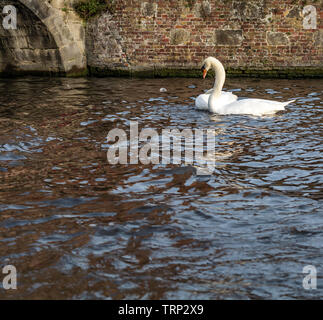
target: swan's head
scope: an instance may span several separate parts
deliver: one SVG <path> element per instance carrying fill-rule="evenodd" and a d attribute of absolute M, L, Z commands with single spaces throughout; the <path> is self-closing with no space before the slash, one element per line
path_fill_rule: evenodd
<path fill-rule="evenodd" d="M 204 80 L 206 76 L 208 71 L 213 67 L 211 66 L 221 65 L 221 62 L 215 58 L 213 57 L 208 57 L 208 58 L 204 60 L 203 65 L 201 69 L 203 73 L 203 78 Z"/>
<path fill-rule="evenodd" d="M 211 57 L 208 57 L 208 58 L 204 60 L 203 65 L 201 69 L 203 73 L 203 79 L 205 79 L 207 74 L 207 73 L 212 66 L 212 64 L 215 58 Z"/>

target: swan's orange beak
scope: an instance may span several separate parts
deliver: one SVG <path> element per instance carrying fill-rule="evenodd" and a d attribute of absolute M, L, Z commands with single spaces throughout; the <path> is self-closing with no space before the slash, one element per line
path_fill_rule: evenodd
<path fill-rule="evenodd" d="M 205 79 L 207 74 L 207 70 L 205 68 L 203 71 L 203 79 Z"/>

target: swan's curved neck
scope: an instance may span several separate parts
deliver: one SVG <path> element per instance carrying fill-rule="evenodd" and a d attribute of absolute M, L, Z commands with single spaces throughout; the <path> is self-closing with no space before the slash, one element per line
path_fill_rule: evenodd
<path fill-rule="evenodd" d="M 221 92 L 224 84 L 225 82 L 226 75 L 225 70 L 222 64 L 218 59 L 212 58 L 211 65 L 215 72 L 215 80 L 214 89 L 209 98 L 208 103 L 208 107 L 209 111 L 216 112 L 215 109 L 216 111 L 217 101 L 216 103 L 217 98 L 221 96 Z"/>
<path fill-rule="evenodd" d="M 215 80 L 214 89 L 213 93 L 214 97 L 219 97 L 221 94 L 221 92 L 225 82 L 226 76 L 225 70 L 221 62 L 218 60 L 214 58 L 213 57 L 211 64 L 215 72 Z"/>

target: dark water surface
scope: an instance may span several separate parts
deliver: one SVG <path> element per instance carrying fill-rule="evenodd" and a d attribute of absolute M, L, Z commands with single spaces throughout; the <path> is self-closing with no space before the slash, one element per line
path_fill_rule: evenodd
<path fill-rule="evenodd" d="M 6 291 L 0 285 L 0 298 L 95 299 L 184 299 L 323 298 L 322 121 L 323 97 L 323 80 L 283 80 L 227 79 L 226 90 L 233 90 L 241 97 L 264 98 L 283 101 L 296 98 L 297 102 L 288 106 L 286 111 L 272 117 L 220 116 L 194 110 L 194 97 L 212 85 L 212 80 L 188 79 L 99 79 L 22 78 L 0 80 L 0 266 L 11 264 L 17 267 L 18 287 L 16 291 Z M 212 176 L 198 176 L 194 165 L 110 165 L 107 160 L 107 134 L 114 128 L 129 130 L 129 121 L 138 121 L 140 128 L 153 128 L 159 132 L 166 128 L 191 129 L 216 129 L 216 165 Z M 316 266 L 318 274 L 317 290 L 308 291 L 303 288 L 303 268 L 306 264 Z M 168 92 L 160 93 L 162 87 L 168 88 Z"/>

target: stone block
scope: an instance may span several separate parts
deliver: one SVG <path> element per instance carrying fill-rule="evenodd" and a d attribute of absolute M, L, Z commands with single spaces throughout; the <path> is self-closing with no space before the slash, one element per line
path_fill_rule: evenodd
<path fill-rule="evenodd" d="M 189 42 L 190 35 L 186 30 L 182 29 L 175 29 L 171 31 L 171 44 L 176 45 L 178 45 L 186 43 L 188 40 Z"/>
<path fill-rule="evenodd" d="M 268 45 L 273 46 L 283 45 L 287 45 L 289 44 L 289 40 L 288 35 L 282 32 L 277 32 L 267 31 L 266 36 Z"/>
<path fill-rule="evenodd" d="M 242 30 L 217 30 L 215 31 L 214 40 L 215 44 L 217 45 L 226 46 L 224 45 L 231 46 L 238 46 L 242 44 L 243 38 Z"/>
<path fill-rule="evenodd" d="M 141 6 L 141 14 L 144 16 L 151 17 L 156 15 L 157 14 L 158 6 L 156 3 L 150 2 L 143 2 Z"/>
<path fill-rule="evenodd" d="M 206 18 L 210 16 L 212 12 L 212 7 L 209 1 L 203 1 L 202 3 L 196 6 L 196 14 L 197 16 L 202 18 Z"/>
<path fill-rule="evenodd" d="M 323 30 L 321 29 L 319 30 L 317 30 L 314 34 L 314 42 L 315 46 L 323 47 Z"/>

